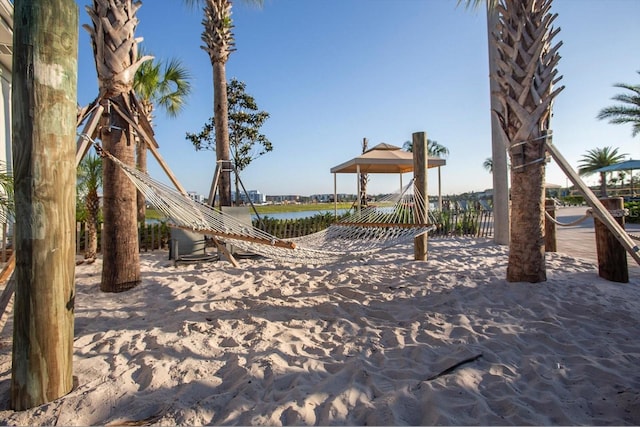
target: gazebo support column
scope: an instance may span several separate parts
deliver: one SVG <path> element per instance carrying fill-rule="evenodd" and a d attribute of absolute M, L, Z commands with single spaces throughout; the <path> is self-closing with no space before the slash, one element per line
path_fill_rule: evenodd
<path fill-rule="evenodd" d="M 415 191 L 423 197 L 415 199 L 416 204 L 421 199 L 425 205 L 415 209 L 417 223 L 426 223 L 427 220 L 426 215 L 428 207 L 427 182 L 427 172 L 428 162 L 426 146 L 427 137 L 425 132 L 417 132 L 412 134 L 414 171 L 414 179 Z M 414 256 L 415 260 L 427 261 L 427 233 L 425 232 L 415 237 L 414 242 Z"/>
<path fill-rule="evenodd" d="M 333 174 L 334 178 L 334 217 L 337 218 L 337 177 L 336 173 Z"/>

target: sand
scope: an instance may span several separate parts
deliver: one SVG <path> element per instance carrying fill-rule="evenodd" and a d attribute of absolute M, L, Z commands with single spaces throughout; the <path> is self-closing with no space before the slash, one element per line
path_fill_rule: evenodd
<path fill-rule="evenodd" d="M 0 337 L 0 423 L 4 425 L 253 425 L 524 425 L 640 425 L 640 275 L 631 273 L 629 284 L 614 283 L 599 278 L 593 260 L 548 252 L 546 283 L 506 283 L 507 248 L 485 239 L 430 239 L 428 262 L 414 262 L 412 245 L 399 246 L 367 259 L 323 266 L 280 265 L 266 259 L 240 260 L 241 269 L 223 261 L 173 266 L 166 252 L 158 251 L 141 255 L 143 281 L 137 288 L 117 295 L 99 292 L 101 261 L 76 267 L 77 298 L 73 371 L 78 384 L 67 396 L 22 413 L 9 410 L 12 320 L 8 319 Z"/>

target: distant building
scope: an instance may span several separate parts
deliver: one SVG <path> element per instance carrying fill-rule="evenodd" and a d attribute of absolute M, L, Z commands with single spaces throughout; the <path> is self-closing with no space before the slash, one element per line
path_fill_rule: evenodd
<path fill-rule="evenodd" d="M 334 194 L 332 193 L 330 194 L 317 194 L 310 196 L 310 199 L 318 203 L 334 203 Z M 338 202 L 347 202 L 355 200 L 356 198 L 355 194 L 340 193 L 336 195 Z"/>
<path fill-rule="evenodd" d="M 296 195 L 268 195 L 270 196 L 266 196 L 266 201 L 272 203 L 276 204 L 291 203 L 301 203 L 302 196 Z"/>
<path fill-rule="evenodd" d="M 189 197 L 190 198 L 196 202 L 200 203 L 204 203 L 205 201 L 205 200 L 204 196 L 199 194 L 195 192 L 189 192 L 187 193 Z"/>
<path fill-rule="evenodd" d="M 240 201 L 242 204 L 246 204 L 250 202 L 254 204 L 265 204 L 267 201 L 267 196 L 257 190 L 248 190 L 246 193 L 242 192 L 240 194 Z M 236 203 L 236 193 L 232 191 L 232 201 Z"/>

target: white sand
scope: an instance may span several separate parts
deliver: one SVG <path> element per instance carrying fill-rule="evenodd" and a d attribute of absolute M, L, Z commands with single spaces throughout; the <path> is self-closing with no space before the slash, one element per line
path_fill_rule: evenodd
<path fill-rule="evenodd" d="M 11 369 L 11 320 L 4 328 L 0 350 L 0 424 L 43 425 L 200 425 L 209 424 L 256 425 L 575 424 L 640 425 L 640 278 L 632 275 L 629 284 L 612 283 L 599 278 L 592 261 L 547 253 L 547 282 L 537 284 L 505 282 L 507 249 L 482 239 L 431 240 L 429 262 L 414 262 L 412 246 L 401 246 L 364 262 L 356 261 L 317 268 L 299 265 L 279 266 L 268 260 L 241 260 L 242 270 L 220 262 L 174 267 L 164 251 L 142 255 L 143 283 L 135 289 L 118 295 L 99 292 L 101 262 L 77 267 L 76 329 L 74 371 L 79 386 L 65 397 L 31 410 L 16 413 L 8 409 Z M 432 377 L 461 361 L 471 360 L 436 378 Z"/>

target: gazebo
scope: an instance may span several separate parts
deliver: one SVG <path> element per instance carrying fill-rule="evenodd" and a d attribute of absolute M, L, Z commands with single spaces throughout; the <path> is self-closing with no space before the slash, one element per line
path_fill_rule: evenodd
<path fill-rule="evenodd" d="M 400 174 L 400 188 L 402 188 L 402 173 L 413 172 L 414 166 L 413 153 L 402 150 L 400 147 L 385 143 L 380 143 L 362 154 L 348 161 L 331 168 L 330 172 L 334 174 L 334 203 L 337 204 L 337 173 L 356 173 L 358 177 L 357 182 L 358 190 L 357 194 L 360 195 L 360 181 L 359 176 L 362 174 L 386 173 L 384 174 L 395 173 Z M 440 167 L 446 165 L 446 160 L 438 157 L 433 157 L 429 156 L 427 168 L 438 167 L 438 186 L 439 204 L 441 208 L 441 192 Z"/>

